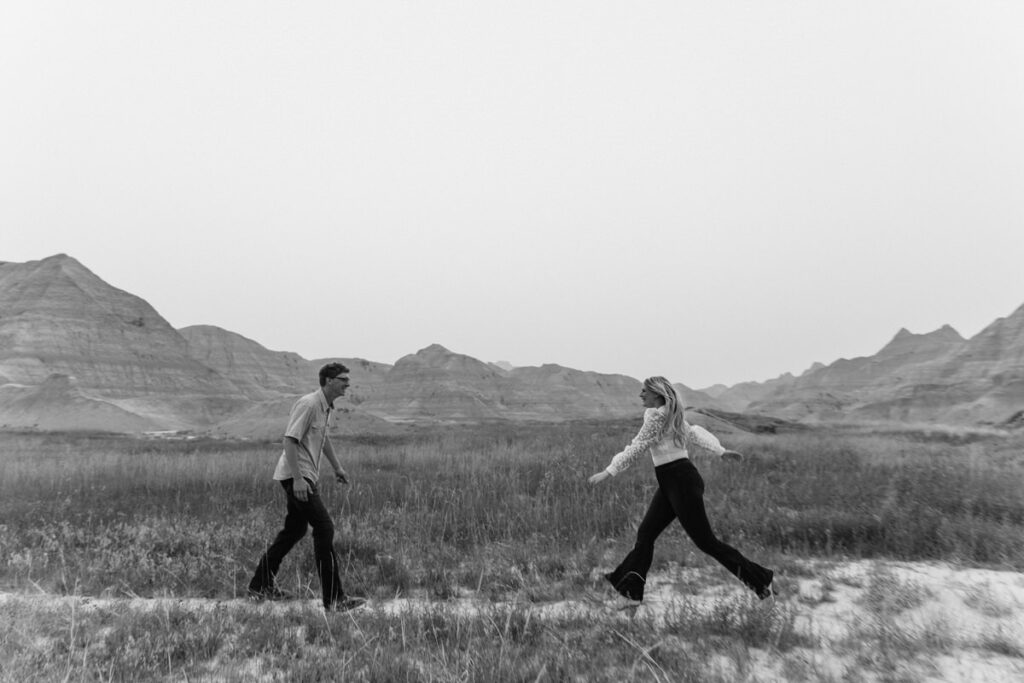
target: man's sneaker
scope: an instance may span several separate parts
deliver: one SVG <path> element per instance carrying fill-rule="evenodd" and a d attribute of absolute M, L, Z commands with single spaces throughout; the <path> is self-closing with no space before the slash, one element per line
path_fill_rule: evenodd
<path fill-rule="evenodd" d="M 259 590 L 249 589 L 248 594 L 248 598 L 253 601 L 271 601 L 288 600 L 293 599 L 293 595 L 275 586 Z"/>
<path fill-rule="evenodd" d="M 367 600 L 363 597 L 351 596 L 347 596 L 341 600 L 333 603 L 329 606 L 325 607 L 325 610 L 329 612 L 345 612 L 360 608 L 366 604 Z"/>

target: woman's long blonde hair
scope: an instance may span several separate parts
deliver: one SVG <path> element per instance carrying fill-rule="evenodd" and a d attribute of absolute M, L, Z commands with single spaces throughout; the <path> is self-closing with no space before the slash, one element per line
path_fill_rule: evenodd
<path fill-rule="evenodd" d="M 684 448 L 688 445 L 689 433 L 684 418 L 684 405 L 678 392 L 666 378 L 659 376 L 646 378 L 643 383 L 644 388 L 664 399 L 665 405 L 666 420 L 662 428 L 662 437 L 668 434 L 672 435 L 673 443 L 678 447 Z"/>

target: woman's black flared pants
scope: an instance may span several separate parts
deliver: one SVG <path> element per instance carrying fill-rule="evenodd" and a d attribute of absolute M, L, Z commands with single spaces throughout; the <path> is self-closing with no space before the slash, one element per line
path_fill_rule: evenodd
<path fill-rule="evenodd" d="M 605 577 L 620 594 L 634 600 L 642 600 L 646 578 L 652 562 L 655 541 L 674 519 L 678 519 L 686 532 L 700 550 L 712 557 L 761 597 L 766 595 L 773 578 L 773 572 L 747 559 L 737 550 L 716 537 L 707 518 L 703 499 L 704 481 L 696 468 L 689 459 L 684 458 L 656 467 L 655 472 L 659 487 L 652 500 L 638 531 L 635 546 L 617 568 Z"/>

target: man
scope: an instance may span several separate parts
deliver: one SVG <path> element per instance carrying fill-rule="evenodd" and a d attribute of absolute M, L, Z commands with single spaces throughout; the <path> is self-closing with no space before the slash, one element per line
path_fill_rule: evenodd
<path fill-rule="evenodd" d="M 274 479 L 280 482 L 287 495 L 287 512 L 283 528 L 261 558 L 249 586 L 249 596 L 256 600 L 288 598 L 276 585 L 275 578 L 283 559 L 311 526 L 313 530 L 314 555 L 326 611 L 345 611 L 364 605 L 365 598 L 346 596 L 341 584 L 338 560 L 333 548 L 334 524 L 319 495 L 317 487 L 322 456 L 326 456 L 335 472 L 337 482 L 347 484 L 347 474 L 339 463 L 327 434 L 333 400 L 345 394 L 349 385 L 348 368 L 337 362 L 324 365 L 319 371 L 320 389 L 298 399 L 292 407 L 284 439 L 284 449 L 275 468 Z"/>

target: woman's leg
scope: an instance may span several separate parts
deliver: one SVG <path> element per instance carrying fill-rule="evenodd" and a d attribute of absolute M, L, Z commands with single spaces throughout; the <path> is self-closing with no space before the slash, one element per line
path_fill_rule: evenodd
<path fill-rule="evenodd" d="M 653 559 L 654 542 L 660 534 L 672 521 L 676 515 L 666 496 L 660 489 L 655 494 L 639 527 L 634 547 L 615 570 L 604 576 L 611 583 L 617 592 L 632 600 L 643 600 L 645 580 Z"/>
<path fill-rule="evenodd" d="M 687 460 L 680 460 L 655 469 L 660 489 L 666 492 L 667 499 L 686 532 L 701 551 L 711 556 L 761 597 L 767 597 L 767 592 L 773 578 L 773 572 L 749 560 L 733 547 L 717 539 L 707 517 L 703 499 L 704 482 L 696 468 Z"/>

